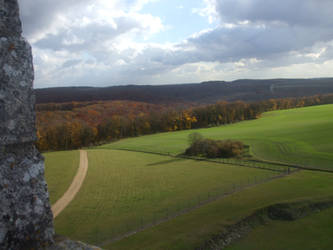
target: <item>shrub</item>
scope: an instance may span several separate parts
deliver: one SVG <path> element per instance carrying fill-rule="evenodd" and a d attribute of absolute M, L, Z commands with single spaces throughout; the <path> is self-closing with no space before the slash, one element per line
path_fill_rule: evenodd
<path fill-rule="evenodd" d="M 216 158 L 220 157 L 224 158 L 228 158 L 240 156 L 242 153 L 244 148 L 244 144 L 243 143 L 239 141 L 225 140 L 219 140 L 205 139 L 201 138 L 203 139 L 198 139 L 193 142 L 190 147 L 186 149 L 185 154 L 185 155 L 196 156 L 201 156 L 211 158 Z"/>
<path fill-rule="evenodd" d="M 203 137 L 200 133 L 196 132 L 192 132 L 194 133 L 189 134 L 188 139 L 190 145 L 191 145 L 196 142 L 196 141 L 204 139 L 203 138 Z"/>

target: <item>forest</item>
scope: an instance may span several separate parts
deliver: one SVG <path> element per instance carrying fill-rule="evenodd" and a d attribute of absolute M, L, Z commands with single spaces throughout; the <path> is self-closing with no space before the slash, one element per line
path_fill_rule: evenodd
<path fill-rule="evenodd" d="M 158 104 L 130 101 L 102 101 L 80 102 L 57 103 L 37 104 L 36 108 L 37 112 L 37 137 L 38 135 L 37 147 L 42 151 L 50 151 L 74 149 L 86 146 L 96 145 L 125 138 L 155 133 L 216 126 L 233 123 L 245 120 L 256 119 L 264 112 L 269 111 L 333 103 L 333 94 L 309 96 L 308 97 L 288 98 L 272 99 L 247 103 L 242 101 L 232 102 L 223 101 L 208 105 L 195 105 L 192 103 Z"/>
<path fill-rule="evenodd" d="M 210 81 L 201 83 L 164 85 L 133 85 L 102 87 L 62 87 L 39 89 L 35 90 L 37 103 L 62 103 L 75 101 L 79 102 L 100 100 L 107 101 L 123 100 L 128 101 L 135 101 L 159 104 L 188 103 L 205 104 L 213 104 L 221 100 L 232 102 L 239 100 L 249 102 L 265 100 L 275 98 L 296 97 L 311 96 L 321 94 L 333 93 L 333 78 L 317 78 L 315 79 L 265 79 L 261 80 L 251 79 L 243 79 L 230 82 L 224 81 Z"/>

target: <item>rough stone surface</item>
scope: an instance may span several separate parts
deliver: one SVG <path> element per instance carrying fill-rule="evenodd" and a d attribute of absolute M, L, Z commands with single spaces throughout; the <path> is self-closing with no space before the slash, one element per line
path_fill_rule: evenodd
<path fill-rule="evenodd" d="M 61 236 L 56 236 L 55 243 L 54 245 L 53 245 L 46 249 L 49 250 L 102 250 L 101 248 L 94 246 L 89 245 L 79 241 L 73 241 L 69 239 L 65 238 Z"/>
<path fill-rule="evenodd" d="M 40 249 L 53 243 L 53 231 L 52 217 L 46 183 L 44 179 L 44 167 L 43 158 L 34 146 L 36 138 L 33 88 L 32 87 L 34 77 L 31 50 L 30 46 L 21 36 L 22 31 L 17 0 L 0 0 L 0 205 L 0 249 Z"/>

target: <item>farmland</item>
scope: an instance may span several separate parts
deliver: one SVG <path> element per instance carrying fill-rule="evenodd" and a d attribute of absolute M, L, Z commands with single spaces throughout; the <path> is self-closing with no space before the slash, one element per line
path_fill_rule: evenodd
<path fill-rule="evenodd" d="M 48 189 L 49 191 L 51 204 L 55 203 L 65 192 L 68 188 L 70 186 L 71 182 L 75 175 L 79 164 L 79 151 L 59 151 L 61 152 L 44 153 L 46 169 L 45 167 L 45 174 L 46 180 L 48 184 Z"/>
<path fill-rule="evenodd" d="M 252 154 L 257 158 L 261 159 L 284 162 L 294 164 L 328 169 L 332 168 L 333 156 L 332 134 L 333 120 L 333 105 L 318 106 L 264 113 L 261 119 L 246 121 L 230 125 L 204 129 L 188 130 L 169 133 L 164 133 L 134 138 L 126 139 L 110 144 L 102 146 L 102 148 L 120 149 L 124 149 L 153 152 L 169 153 L 175 155 L 183 153 L 187 146 L 187 136 L 194 131 L 200 133 L 207 138 L 220 139 L 235 139 L 240 140 L 250 145 Z"/>
<path fill-rule="evenodd" d="M 303 171 L 290 176 L 254 187 L 225 198 L 214 202 L 168 222 L 155 227 L 118 242 L 105 246 L 106 249 L 138 249 L 193 249 L 202 245 L 208 239 L 228 226 L 233 224 L 257 210 L 272 204 L 295 201 L 333 198 L 332 194 L 333 188 L 333 177 L 326 174 L 309 172 Z"/>
<path fill-rule="evenodd" d="M 333 218 L 333 208 L 323 211 L 301 219 L 297 221 L 288 222 L 282 221 L 269 223 L 268 225 L 258 227 L 245 238 L 231 247 L 227 248 L 227 250 L 237 250 L 246 249 L 250 250 L 263 249 L 269 249 L 273 250 L 288 249 L 330 249 L 333 244 L 332 232 Z M 303 240 L 305 239 L 311 239 L 309 240 Z"/>
<path fill-rule="evenodd" d="M 333 174 L 310 171 L 299 171 L 285 177 L 272 180 L 270 178 L 281 174 L 279 167 L 274 171 L 265 170 L 233 164 L 222 164 L 218 162 L 200 161 L 178 157 L 188 146 L 187 137 L 193 130 L 159 134 L 122 140 L 114 143 L 88 150 L 89 167 L 88 174 L 82 188 L 72 203 L 55 220 L 56 233 L 112 249 L 192 249 L 200 246 L 227 225 L 231 225 L 257 210 L 276 203 L 308 200 L 333 199 Z M 211 128 L 194 130 L 208 138 L 241 140 L 250 146 L 250 153 L 254 159 L 283 162 L 312 168 L 331 169 L 333 161 L 332 134 L 333 119 L 331 115 L 333 109 L 333 105 L 320 106 L 265 113 L 262 118 L 230 125 Z M 174 214 L 187 208 L 195 208 L 186 213 L 126 238 L 112 243 L 112 239 L 125 233 Z M 64 183 L 49 182 L 51 200 L 56 200 L 54 190 L 58 190 L 57 198 L 76 172 L 60 164 L 67 179 Z M 48 180 L 57 175 L 53 162 L 67 156 L 56 153 L 48 153 L 46 157 L 46 176 Z M 74 160 L 63 160 L 69 165 L 78 163 L 78 153 L 74 151 L 72 156 Z M 199 206 L 197 205 L 211 197 L 221 197 L 206 204 Z M 232 190 L 237 192 L 222 197 Z M 282 224 L 277 223 L 277 231 Z"/>
<path fill-rule="evenodd" d="M 55 225 L 59 233 L 77 238 L 82 237 L 89 242 L 99 243 L 135 227 L 141 223 L 151 222 L 177 210 L 195 205 L 198 199 L 223 192 L 232 189 L 234 184 L 241 185 L 241 183 L 246 184 L 250 181 L 258 180 L 272 176 L 277 173 L 249 168 L 242 168 L 214 163 L 206 163 L 185 159 L 176 159 L 168 157 L 132 152 L 112 150 L 89 150 L 88 154 L 89 158 L 89 171 L 83 187 L 74 201 L 58 217 Z"/>

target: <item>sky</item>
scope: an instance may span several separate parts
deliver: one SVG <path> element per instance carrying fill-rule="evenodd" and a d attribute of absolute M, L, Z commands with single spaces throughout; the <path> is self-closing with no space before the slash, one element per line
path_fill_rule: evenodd
<path fill-rule="evenodd" d="M 23 34 L 32 46 L 35 72 L 35 88 L 41 88 L 63 86 L 103 86 L 137 84 L 171 84 L 199 82 L 213 80 L 224 80 L 228 81 L 247 78 L 263 79 L 268 78 L 305 78 L 332 77 L 333 61 L 333 0 L 150 0 L 19 0 L 21 17 L 23 25 Z"/>

